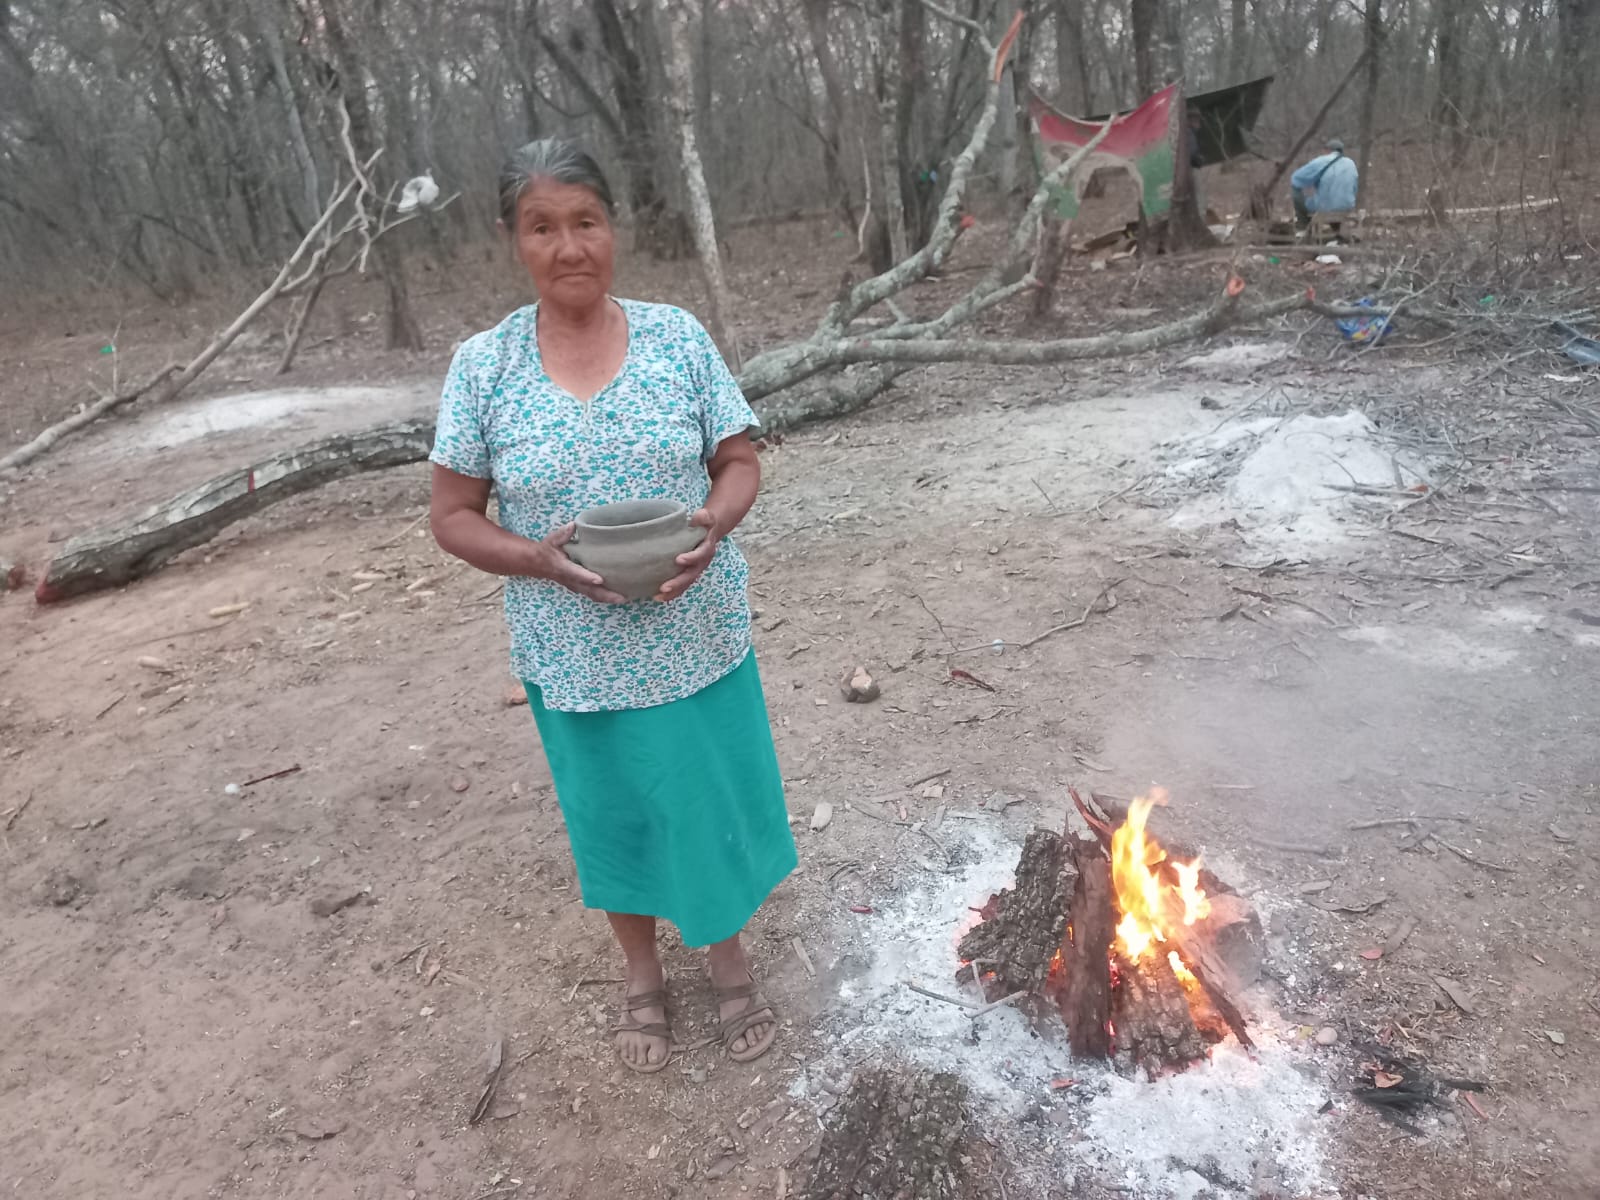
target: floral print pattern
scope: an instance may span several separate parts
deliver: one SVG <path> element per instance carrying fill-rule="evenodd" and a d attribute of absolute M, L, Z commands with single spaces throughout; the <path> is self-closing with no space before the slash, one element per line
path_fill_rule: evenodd
<path fill-rule="evenodd" d="M 460 345 L 444 382 L 431 461 L 457 473 L 492 480 L 500 525 L 529 539 L 541 539 L 591 506 L 624 500 L 671 498 L 693 511 L 703 506 L 711 488 L 707 464 L 721 440 L 744 434 L 758 422 L 707 331 L 689 312 L 668 305 L 619 300 L 628 322 L 630 343 L 616 379 L 585 403 L 554 384 L 543 369 L 536 337 L 537 304 L 525 307 Z M 747 563 L 732 541 L 724 538 L 702 578 L 675 600 L 603 605 L 545 580 L 517 577 L 506 580 L 505 605 L 514 675 L 538 687 L 548 708 L 584 712 L 653 707 L 692 695 L 736 669 L 751 647 Z"/>

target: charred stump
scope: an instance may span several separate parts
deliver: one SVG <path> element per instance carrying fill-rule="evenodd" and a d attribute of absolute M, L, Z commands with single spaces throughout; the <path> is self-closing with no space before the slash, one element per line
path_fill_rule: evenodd
<path fill-rule="evenodd" d="M 1077 875 L 1070 906 L 1067 936 L 1062 945 L 1064 985 L 1058 1002 L 1074 1055 L 1086 1059 L 1106 1059 L 1111 1053 L 1110 1023 L 1112 1000 L 1109 954 L 1116 919 L 1109 860 L 1095 838 L 1073 838 L 1071 856 Z"/>
<path fill-rule="evenodd" d="M 1068 901 L 1073 892 L 1075 871 L 1062 836 L 1046 829 L 1028 833 L 1016 870 L 1016 885 L 990 897 L 983 910 L 984 920 L 965 935 L 958 946 L 959 958 L 982 966 L 977 975 L 992 970 L 1004 994 L 1020 990 L 1038 992 L 1045 983 L 1057 951 L 1061 949 L 1068 916 Z"/>
<path fill-rule="evenodd" d="M 828 1121 L 809 1182 L 801 1194 L 805 1200 L 856 1200 L 861 1197 L 950 1200 L 966 1194 L 961 1155 L 955 1152 L 966 1130 L 965 1087 L 955 1075 L 904 1074 L 883 1068 L 859 1073 Z"/>

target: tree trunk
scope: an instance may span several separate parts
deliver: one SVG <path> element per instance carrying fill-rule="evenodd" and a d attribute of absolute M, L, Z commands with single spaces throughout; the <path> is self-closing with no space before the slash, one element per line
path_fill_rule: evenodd
<path fill-rule="evenodd" d="M 843 134 L 847 111 L 844 88 L 828 34 L 829 0 L 805 0 L 804 9 L 810 40 L 824 88 L 825 98 L 823 129 L 824 169 L 833 202 L 848 227 L 856 226 L 857 217 L 843 152 Z"/>
<path fill-rule="evenodd" d="M 1081 116 L 1093 111 L 1092 93 L 1081 0 L 1054 0 L 1055 32 L 1057 103 L 1063 111 Z"/>
<path fill-rule="evenodd" d="M 690 24 L 691 16 L 685 0 L 675 0 L 664 14 L 668 27 L 663 44 L 669 87 L 670 103 L 678 130 L 681 165 L 692 217 L 692 231 L 707 290 L 709 306 L 708 323 L 713 337 L 736 371 L 742 366 L 737 343 L 729 324 L 734 307 L 723 272 L 713 212 L 696 136 Z"/>
<path fill-rule="evenodd" d="M 340 76 L 339 93 L 350 119 L 350 138 L 361 160 L 370 159 L 379 149 L 374 121 L 366 92 L 364 67 L 351 39 L 341 12 L 345 0 L 321 0 L 324 29 Z M 389 349 L 422 350 L 425 346 L 420 327 L 411 307 L 403 254 L 396 238 L 379 238 L 373 250 L 385 285 L 388 304 L 387 345 Z"/>
<path fill-rule="evenodd" d="M 1250 48 L 1247 18 L 1247 0 L 1231 0 L 1229 36 L 1229 84 L 1236 84 L 1243 80 L 1249 65 Z"/>
<path fill-rule="evenodd" d="M 1600 38 L 1600 0 L 1557 0 L 1558 40 L 1558 116 L 1556 130 L 1555 165 L 1558 170 L 1570 170 L 1579 160 L 1579 146 L 1587 126 L 1583 116 L 1590 83 L 1585 66 L 1590 55 L 1592 39 Z"/>
<path fill-rule="evenodd" d="M 1130 0 L 1130 20 L 1134 54 L 1136 95 L 1133 104 L 1141 103 L 1156 91 L 1156 69 L 1154 55 L 1154 46 L 1159 0 Z"/>
<path fill-rule="evenodd" d="M 898 36 L 899 52 L 897 62 L 898 85 L 895 106 L 895 138 L 908 251 L 923 246 L 929 238 L 937 191 L 934 179 L 939 164 L 929 159 L 923 116 L 928 90 L 927 43 L 927 12 L 920 0 L 900 0 Z"/>
<path fill-rule="evenodd" d="M 1359 121 L 1358 202 L 1364 204 L 1368 196 L 1369 171 L 1375 133 L 1377 95 L 1382 69 L 1382 46 L 1384 31 L 1381 9 L 1382 0 L 1365 0 L 1364 19 L 1364 49 L 1366 57 L 1366 87 L 1362 98 Z"/>
<path fill-rule="evenodd" d="M 899 40 L 895 33 L 895 0 L 871 0 L 867 20 L 868 41 L 876 83 L 878 115 L 880 218 L 887 227 L 891 262 L 902 262 L 910 253 L 902 185 L 903 165 L 900 160 L 898 132 L 899 80 L 900 62 L 895 50 Z"/>
<path fill-rule="evenodd" d="M 1464 22 L 1462 8 L 1454 3 L 1445 2 L 1439 5 L 1436 42 L 1437 82 L 1432 119 L 1437 130 L 1448 139 L 1449 157 L 1452 167 L 1459 167 L 1465 153 L 1465 132 L 1463 126 L 1463 107 L 1465 100 L 1463 85 L 1463 44 Z"/>
<path fill-rule="evenodd" d="M 602 48 L 611 68 L 611 79 L 617 108 L 616 131 L 628 187 L 629 205 L 637 224 L 636 245 L 659 258 L 678 258 L 688 251 L 683 238 L 682 218 L 673 212 L 658 179 L 658 158 L 648 77 L 638 42 L 642 40 L 637 21 L 632 18 L 632 37 L 615 0 L 594 0 L 593 9 L 598 25 Z"/>

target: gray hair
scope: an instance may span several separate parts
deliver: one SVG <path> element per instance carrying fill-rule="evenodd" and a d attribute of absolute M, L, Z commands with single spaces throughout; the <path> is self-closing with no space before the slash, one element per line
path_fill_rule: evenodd
<path fill-rule="evenodd" d="M 609 183 L 601 167 L 592 155 L 578 144 L 564 139 L 551 137 L 532 141 L 513 151 L 504 162 L 499 173 L 498 190 L 500 217 L 508 229 L 515 229 L 518 201 L 534 181 L 542 179 L 588 188 L 599 199 L 609 214 L 615 212 L 615 203 Z"/>

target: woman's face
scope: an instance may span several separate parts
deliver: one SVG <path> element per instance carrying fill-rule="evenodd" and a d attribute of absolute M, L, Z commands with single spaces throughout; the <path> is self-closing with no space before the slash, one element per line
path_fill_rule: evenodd
<path fill-rule="evenodd" d="M 608 213 L 599 198 L 587 187 L 541 179 L 531 183 L 518 199 L 512 236 L 515 253 L 532 278 L 542 301 L 581 310 L 600 303 L 608 296 L 613 281 L 615 240 Z"/>

